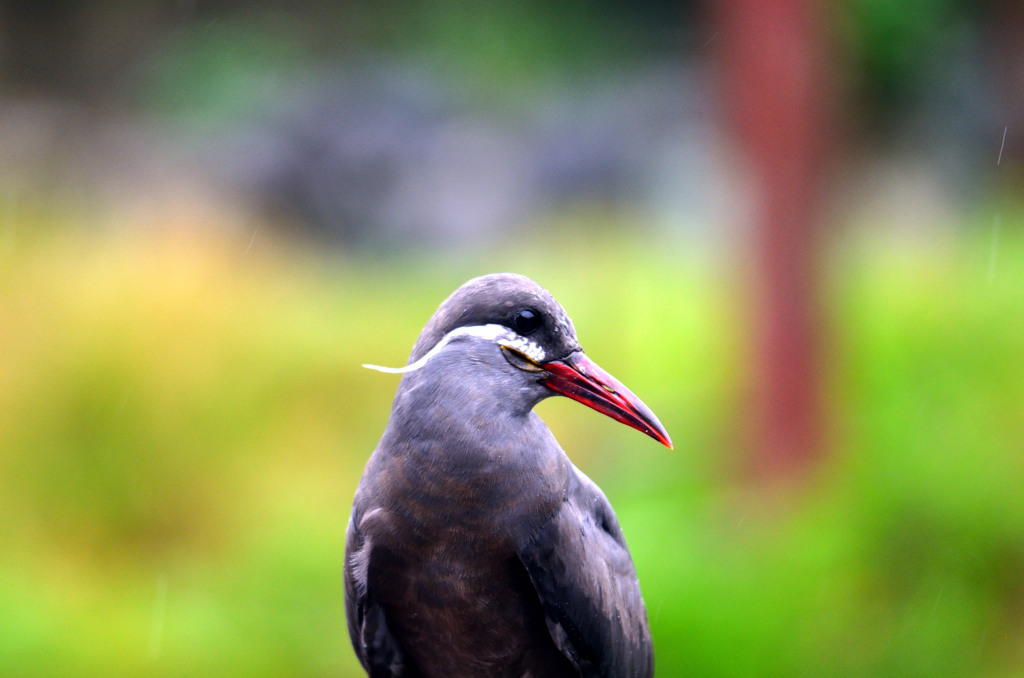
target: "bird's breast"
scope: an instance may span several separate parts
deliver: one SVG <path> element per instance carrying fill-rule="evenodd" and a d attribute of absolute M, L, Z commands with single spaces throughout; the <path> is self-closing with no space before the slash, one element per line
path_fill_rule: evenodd
<path fill-rule="evenodd" d="M 422 427 L 415 436 L 399 430 L 399 435 L 386 436 L 367 469 L 376 501 L 397 516 L 397 527 L 411 533 L 405 536 L 416 541 L 421 537 L 435 546 L 456 550 L 462 546 L 472 549 L 486 548 L 485 542 L 506 542 L 508 538 L 539 527 L 563 502 L 571 471 L 571 463 L 540 419 L 534 415 L 520 425 L 488 437 L 428 435 Z"/>
<path fill-rule="evenodd" d="M 393 566 L 380 572 L 378 581 L 383 603 L 396 632 L 410 649 L 415 663 L 427 676 L 522 676 L 523 667 L 537 665 L 559 665 L 561 661 L 549 638 L 542 609 L 524 567 L 513 552 L 497 542 L 476 541 L 476 549 L 465 548 L 466 541 L 449 541 L 455 532 L 439 534 L 434 546 L 392 561 Z"/>

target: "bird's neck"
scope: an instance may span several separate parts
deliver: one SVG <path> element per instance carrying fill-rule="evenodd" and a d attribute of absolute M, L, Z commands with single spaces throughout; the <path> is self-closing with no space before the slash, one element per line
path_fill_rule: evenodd
<path fill-rule="evenodd" d="M 564 454 L 543 421 L 533 411 L 533 406 L 545 396 L 546 389 L 526 383 L 499 355 L 500 363 L 486 362 L 476 355 L 438 356 L 422 369 L 405 375 L 398 389 L 384 441 L 384 447 L 418 458 L 426 466 L 447 474 L 530 473 L 556 459 L 564 458 Z"/>
<path fill-rule="evenodd" d="M 545 425 L 532 410 L 538 400 L 531 392 L 498 391 L 488 388 L 488 384 L 454 373 L 448 373 L 435 378 L 428 374 L 409 374 L 404 378 L 394 401 L 389 428 L 401 428 L 405 439 L 441 443 L 447 447 L 460 449 L 479 448 L 480 452 L 499 451 L 527 438 L 549 433 Z"/>

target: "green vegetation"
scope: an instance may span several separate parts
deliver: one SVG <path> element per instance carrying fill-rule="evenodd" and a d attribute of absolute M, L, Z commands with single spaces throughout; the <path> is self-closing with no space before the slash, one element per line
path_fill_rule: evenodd
<path fill-rule="evenodd" d="M 282 11 L 249 7 L 210 18 L 199 18 L 167 32 L 133 71 L 131 79 L 136 98 L 150 109 L 187 120 L 191 131 L 198 125 L 234 124 L 290 101 L 297 83 L 323 83 L 324 75 L 405 73 L 425 77 L 474 102 L 503 110 L 533 105 L 539 92 L 552 87 L 578 87 L 588 76 L 665 55 L 675 58 L 685 26 L 679 12 L 661 6 L 633 12 L 601 2 L 588 8 L 531 0 L 512 4 L 491 0 L 468 3 L 457 0 L 414 1 L 388 0 Z"/>
<path fill-rule="evenodd" d="M 617 508 L 637 563 L 655 635 L 659 676 L 1019 676 L 1024 648 L 1024 366 L 1024 244 L 1006 218 L 993 282 L 989 282 L 989 243 L 965 238 L 940 244 L 877 238 L 842 248 L 826 286 L 830 428 L 829 458 L 810 476 L 788 487 L 760 488 L 743 481 L 744 313 L 736 281 L 679 247 L 624 246 L 608 234 L 577 230 L 515 254 L 483 253 L 459 261 L 328 258 L 261 236 L 247 253 L 248 235 L 109 235 L 57 230 L 0 248 L 0 600 L 0 666 L 6 676 L 359 676 L 346 636 L 341 587 L 342 536 L 358 475 L 385 423 L 397 378 L 363 370 L 360 363 L 402 364 L 419 329 L 442 298 L 466 278 L 486 271 L 514 269 L 539 279 L 566 305 L 591 356 L 642 396 L 661 417 L 678 445 L 674 452 L 569 401 L 548 401 L 540 410 L 573 459 L 605 488 Z"/>
<path fill-rule="evenodd" d="M 929 88 L 934 90 L 938 81 L 944 80 L 938 73 L 944 73 L 950 56 L 969 54 L 976 44 L 984 15 L 993 7 L 961 0 L 845 0 L 832 7 L 836 25 L 852 60 L 852 68 L 848 74 L 871 113 L 891 116 L 904 112 L 909 105 L 919 102 Z"/>

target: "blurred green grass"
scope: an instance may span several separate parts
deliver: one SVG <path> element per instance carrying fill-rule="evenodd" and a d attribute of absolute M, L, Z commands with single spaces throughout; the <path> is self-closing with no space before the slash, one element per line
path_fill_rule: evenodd
<path fill-rule="evenodd" d="M 361 362 L 402 365 L 422 324 L 446 295 L 471 275 L 512 269 L 537 278 L 567 306 L 588 353 L 645 399 L 674 436 L 674 453 L 563 398 L 538 408 L 574 461 L 604 487 L 616 507 L 633 551 L 652 622 L 659 676 L 1011 676 L 1024 671 L 1024 359 L 1024 247 L 1017 220 L 1006 218 L 993 281 L 988 236 L 959 235 L 928 241 L 877 235 L 849 241 L 829 255 L 825 294 L 830 441 L 827 460 L 803 481 L 769 489 L 744 480 L 747 315 L 741 277 L 681 245 L 655 247 L 653 237 L 625 245 L 613 229 L 557 229 L 527 250 L 384 261 L 319 255 L 297 244 L 262 238 L 247 252 L 248 237 L 192 232 L 117 234 L 52 228 L 0 250 L 0 605 L 0 667 L 10 676 L 360 676 L 347 642 L 340 579 L 345 523 L 358 476 L 386 421 L 397 378 L 360 369 Z"/>

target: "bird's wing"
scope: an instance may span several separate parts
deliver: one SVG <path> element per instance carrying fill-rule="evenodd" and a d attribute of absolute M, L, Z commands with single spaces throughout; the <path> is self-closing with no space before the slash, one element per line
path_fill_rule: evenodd
<path fill-rule="evenodd" d="M 520 549 L 520 557 L 528 572 L 543 606 L 549 631 L 556 645 L 575 665 L 583 678 L 650 678 L 653 674 L 653 654 L 646 612 L 632 560 L 612 507 L 600 489 L 575 468 L 565 501 L 559 510 L 532 539 Z"/>
<path fill-rule="evenodd" d="M 400 646 L 389 629 L 383 608 L 375 602 L 369 576 L 373 546 L 372 539 L 363 528 L 366 522 L 373 522 L 375 510 L 365 514 L 354 507 L 347 531 L 344 571 L 344 584 L 346 613 L 350 638 L 360 662 L 371 678 L 407 678 L 418 675 L 415 669 L 407 663 Z"/>

